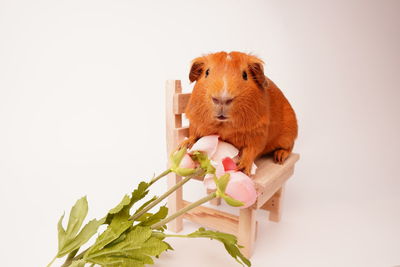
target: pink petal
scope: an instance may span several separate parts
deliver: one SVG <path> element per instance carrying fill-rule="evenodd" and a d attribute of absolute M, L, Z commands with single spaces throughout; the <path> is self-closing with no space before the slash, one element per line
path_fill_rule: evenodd
<path fill-rule="evenodd" d="M 224 166 L 222 162 L 218 162 L 211 160 L 210 162 L 212 166 L 216 169 L 216 172 L 215 173 L 218 178 L 224 174 L 225 174 L 226 170 L 225 172 Z"/>
<path fill-rule="evenodd" d="M 215 154 L 213 155 L 213 159 L 216 161 L 222 161 L 225 157 L 233 158 L 237 156 L 239 152 L 239 150 L 231 144 L 226 142 L 220 141 L 219 140 L 218 145 Z"/>
<path fill-rule="evenodd" d="M 226 189 L 225 193 L 233 198 L 238 200 L 244 203 L 244 205 L 239 208 L 245 208 L 250 206 L 254 204 L 257 198 L 257 193 L 254 186 L 254 182 L 248 176 L 241 172 L 230 172 L 230 179 Z"/>
<path fill-rule="evenodd" d="M 188 168 L 192 169 L 195 168 L 195 163 L 190 156 L 191 155 L 185 154 L 181 161 L 180 166 L 178 167 L 183 168 Z"/>
<path fill-rule="evenodd" d="M 232 158 L 228 157 L 226 157 L 226 158 L 222 160 L 222 163 L 224 167 L 225 172 L 226 171 L 232 171 L 237 169 L 237 165 L 236 164 L 233 160 Z"/>
<path fill-rule="evenodd" d="M 217 149 L 218 144 L 218 140 L 219 136 L 217 135 L 212 135 L 208 136 L 205 136 L 201 138 L 194 144 L 190 150 L 190 152 L 197 151 L 205 152 L 208 156 L 210 158 L 213 156 Z"/>

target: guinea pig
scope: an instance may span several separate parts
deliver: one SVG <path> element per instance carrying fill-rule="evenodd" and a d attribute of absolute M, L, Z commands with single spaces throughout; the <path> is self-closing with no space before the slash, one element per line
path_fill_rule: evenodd
<path fill-rule="evenodd" d="M 273 158 L 276 163 L 283 164 L 292 151 L 298 130 L 295 112 L 279 88 L 268 78 L 264 75 L 263 66 L 263 61 L 254 55 L 238 52 L 219 52 L 196 58 L 192 61 L 189 77 L 191 82 L 196 82 L 185 112 L 189 122 L 189 138 L 182 142 L 179 147 L 191 147 L 200 137 L 210 135 L 219 135 L 220 139 L 230 143 L 239 149 L 239 156 L 238 169 L 250 176 L 251 166 L 255 159 L 262 155 L 273 153 Z"/>

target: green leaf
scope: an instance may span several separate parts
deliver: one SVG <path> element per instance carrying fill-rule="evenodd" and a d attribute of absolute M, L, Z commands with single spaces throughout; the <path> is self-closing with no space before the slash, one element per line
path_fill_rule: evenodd
<path fill-rule="evenodd" d="M 60 218 L 58 222 L 57 229 L 58 227 L 58 248 L 60 251 L 60 248 L 64 245 L 66 237 L 66 234 L 64 229 L 62 225 L 63 217 L 64 219 L 65 214 L 63 214 Z"/>
<path fill-rule="evenodd" d="M 89 249 L 85 255 L 97 252 L 104 248 L 107 245 L 116 240 L 127 230 L 131 227 L 133 221 L 129 221 L 123 213 L 119 213 L 114 215 L 112 220 L 111 222 L 105 231 L 101 234 L 99 236 L 96 240 L 93 246 Z"/>
<path fill-rule="evenodd" d="M 131 197 L 125 195 L 119 204 L 109 211 L 106 217 L 106 222 L 104 223 L 110 224 L 113 218 L 116 214 L 121 214 L 119 215 L 128 218 L 130 217 L 130 210 L 133 205 L 138 201 L 144 198 L 148 193 L 149 183 L 144 182 L 140 182 L 136 189 L 132 192 Z"/>
<path fill-rule="evenodd" d="M 225 194 L 224 194 L 220 196 L 222 197 L 220 198 L 223 198 L 228 205 L 235 207 L 239 207 L 244 205 L 244 203 L 229 196 Z"/>
<path fill-rule="evenodd" d="M 228 173 L 226 173 L 223 175 L 218 179 L 217 178 L 217 182 L 216 184 L 218 188 L 219 188 L 221 192 L 225 193 L 225 190 L 230 179 L 230 174 Z"/>
<path fill-rule="evenodd" d="M 140 182 L 137 188 L 133 191 L 131 200 L 132 204 L 133 204 L 142 199 L 147 195 L 149 191 L 147 189 L 149 188 L 150 184 L 142 181 L 143 182 Z"/>
<path fill-rule="evenodd" d="M 180 176 L 186 177 L 187 176 L 194 174 L 196 171 L 196 169 L 184 168 L 177 168 L 172 170 L 174 171 L 174 172 Z"/>
<path fill-rule="evenodd" d="M 73 261 L 69 267 L 84 267 L 86 263 L 84 260 L 80 260 L 76 261 Z"/>
<path fill-rule="evenodd" d="M 89 262 L 95 263 L 106 267 L 127 266 L 135 266 L 141 267 L 145 264 L 154 264 L 153 259 L 149 256 L 157 256 L 170 247 L 167 244 L 161 240 L 155 237 L 152 237 L 152 231 L 150 227 L 135 226 L 132 230 L 127 233 L 125 239 L 117 244 L 105 247 L 95 252 L 89 251 L 85 254 L 84 259 Z"/>
<path fill-rule="evenodd" d="M 157 256 L 159 255 L 166 250 L 172 248 L 169 244 L 154 237 L 150 237 L 142 246 L 140 250 L 140 252 L 146 254 L 146 255 Z"/>
<path fill-rule="evenodd" d="M 215 170 L 214 166 L 212 166 L 211 162 L 206 153 L 200 152 L 201 151 L 196 151 L 192 153 L 192 155 L 195 161 L 197 161 L 200 165 L 200 166 L 205 172 L 205 174 L 212 173 L 210 174 L 215 174 Z"/>
<path fill-rule="evenodd" d="M 125 195 L 119 204 L 109 211 L 106 217 L 106 223 L 110 225 L 107 228 L 97 239 L 95 243 L 88 251 L 85 255 L 93 254 L 101 250 L 106 247 L 114 246 L 121 243 L 126 239 L 127 233 L 131 227 L 134 221 L 129 221 L 130 215 L 130 210 L 133 205 L 138 201 L 144 198 L 148 194 L 148 190 L 149 184 L 145 182 L 141 182 L 137 187 L 132 193 L 131 197 Z M 145 204 L 155 200 L 155 198 L 154 198 L 146 202 Z M 143 204 L 139 209 L 145 208 Z M 149 213 L 146 218 L 151 217 Z M 142 217 L 138 219 L 143 219 Z"/>
<path fill-rule="evenodd" d="M 145 208 L 145 207 L 158 198 L 157 196 L 153 196 L 152 198 L 144 203 L 136 210 L 134 214 L 136 214 Z"/>
<path fill-rule="evenodd" d="M 153 213 L 147 212 L 145 213 L 138 218 L 134 220 L 137 221 L 142 222 L 147 220 L 149 217 L 153 215 Z"/>
<path fill-rule="evenodd" d="M 233 235 L 216 231 L 206 230 L 202 227 L 197 230 L 197 231 L 187 235 L 189 237 L 200 237 L 214 239 L 219 241 L 223 243 L 225 248 L 230 255 L 239 263 L 243 265 L 244 264 L 248 266 L 251 266 L 251 262 L 240 252 L 239 247 L 242 247 L 237 244 L 237 238 Z"/>
<path fill-rule="evenodd" d="M 164 241 L 163 242 L 167 245 L 167 249 L 165 250 L 174 250 L 174 248 L 168 243 Z"/>
<path fill-rule="evenodd" d="M 85 225 L 79 233 L 78 232 L 82 225 L 84 220 L 87 215 L 88 209 L 88 205 L 86 197 L 82 197 L 84 198 L 79 199 L 72 208 L 69 217 L 68 225 L 66 231 L 63 227 L 62 222 L 65 215 L 62 215 L 58 223 L 58 251 L 57 256 L 58 258 L 62 257 L 71 252 L 77 249 L 88 241 L 97 231 L 99 226 L 104 223 L 104 219 L 98 220 L 92 220 Z"/>
<path fill-rule="evenodd" d="M 115 245 L 125 240 L 127 234 L 125 233 L 129 230 L 129 227 L 126 231 L 126 232 L 124 232 L 116 239 L 104 246 L 105 247 L 107 247 Z"/>
<path fill-rule="evenodd" d="M 86 196 L 78 200 L 74 206 L 72 208 L 69 217 L 68 225 L 66 231 L 66 235 L 69 236 L 75 236 L 78 232 L 88 212 L 88 204 Z"/>
<path fill-rule="evenodd" d="M 130 203 L 131 199 L 128 195 L 125 195 L 119 204 L 115 207 L 109 211 L 109 214 L 115 214 L 119 212 Z"/>
<path fill-rule="evenodd" d="M 71 252 L 77 249 L 87 242 L 97 231 L 100 225 L 104 224 L 104 219 L 102 220 L 98 220 L 94 219 L 84 226 L 80 233 L 77 236 L 69 238 L 67 237 L 66 241 L 63 245 L 59 250 L 57 257 L 62 257 Z"/>
<path fill-rule="evenodd" d="M 144 226 L 150 226 L 156 223 L 157 223 L 163 219 L 168 215 L 168 208 L 165 206 L 161 206 L 158 211 L 158 212 L 150 216 L 140 223 L 139 225 Z"/>

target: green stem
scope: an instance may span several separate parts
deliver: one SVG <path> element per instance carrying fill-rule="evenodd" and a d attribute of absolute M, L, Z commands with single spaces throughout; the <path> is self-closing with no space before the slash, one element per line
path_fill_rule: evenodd
<path fill-rule="evenodd" d="M 167 197 L 191 179 L 191 178 L 200 176 L 205 172 L 200 168 L 198 169 L 197 169 L 195 173 L 191 175 L 184 178 L 184 179 L 177 183 L 161 196 L 152 202 L 140 211 L 130 217 L 129 220 L 135 220 L 140 217 L 152 208 L 158 204 Z"/>
<path fill-rule="evenodd" d="M 57 257 L 56 255 L 47 266 L 48 267 L 49 267 L 53 264 Z"/>
<path fill-rule="evenodd" d="M 167 175 L 171 172 L 173 171 L 170 169 L 168 169 L 166 170 L 158 176 L 152 179 L 149 183 L 149 185 L 152 185 L 153 184 L 161 178 Z"/>
<path fill-rule="evenodd" d="M 211 193 L 205 197 L 198 200 L 183 208 L 170 216 L 151 226 L 152 229 L 157 229 L 166 224 L 172 220 L 176 218 L 190 210 L 202 204 L 215 198 L 216 196 L 216 192 L 213 192 Z"/>
<path fill-rule="evenodd" d="M 71 265 L 73 261 L 76 261 L 82 259 L 84 255 L 90 248 L 90 247 L 85 250 L 81 252 L 81 253 L 74 257 L 69 261 L 67 263 L 67 261 L 60 267 L 66 267 Z"/>
<path fill-rule="evenodd" d="M 72 261 L 73 263 L 74 258 L 77 253 L 79 249 L 79 248 L 75 250 L 68 255 L 67 258 L 64 263 L 61 267 L 65 267 L 71 265 Z"/>
<path fill-rule="evenodd" d="M 91 247 L 87 248 L 87 249 L 83 251 L 79 254 L 73 258 L 74 261 L 82 259 L 84 255 L 90 248 Z"/>
<path fill-rule="evenodd" d="M 158 198 L 152 202 L 143 209 L 130 217 L 129 220 L 135 220 L 140 217 L 167 197 L 175 191 L 184 184 L 192 178 L 190 177 L 186 177 L 186 178 L 182 180 L 169 189 L 168 191 Z"/>
<path fill-rule="evenodd" d="M 162 236 L 165 237 L 176 237 L 191 238 L 196 238 L 198 237 L 194 237 L 186 235 L 180 235 L 168 234 L 164 234 L 164 232 Z"/>

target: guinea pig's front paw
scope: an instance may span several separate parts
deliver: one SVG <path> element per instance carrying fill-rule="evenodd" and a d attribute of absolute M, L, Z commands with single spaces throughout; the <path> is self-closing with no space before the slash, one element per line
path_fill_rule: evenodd
<path fill-rule="evenodd" d="M 188 149 L 190 149 L 194 144 L 196 142 L 196 138 L 192 137 L 190 137 L 186 139 L 179 144 L 177 150 L 179 150 L 185 147 Z"/>
<path fill-rule="evenodd" d="M 289 156 L 290 154 L 290 152 L 286 150 L 282 149 L 279 149 L 274 151 L 274 162 L 282 165 Z"/>
<path fill-rule="evenodd" d="M 240 161 L 237 168 L 238 171 L 242 171 L 244 173 L 248 176 L 250 177 L 251 175 L 252 163 L 247 163 L 243 161 Z"/>

